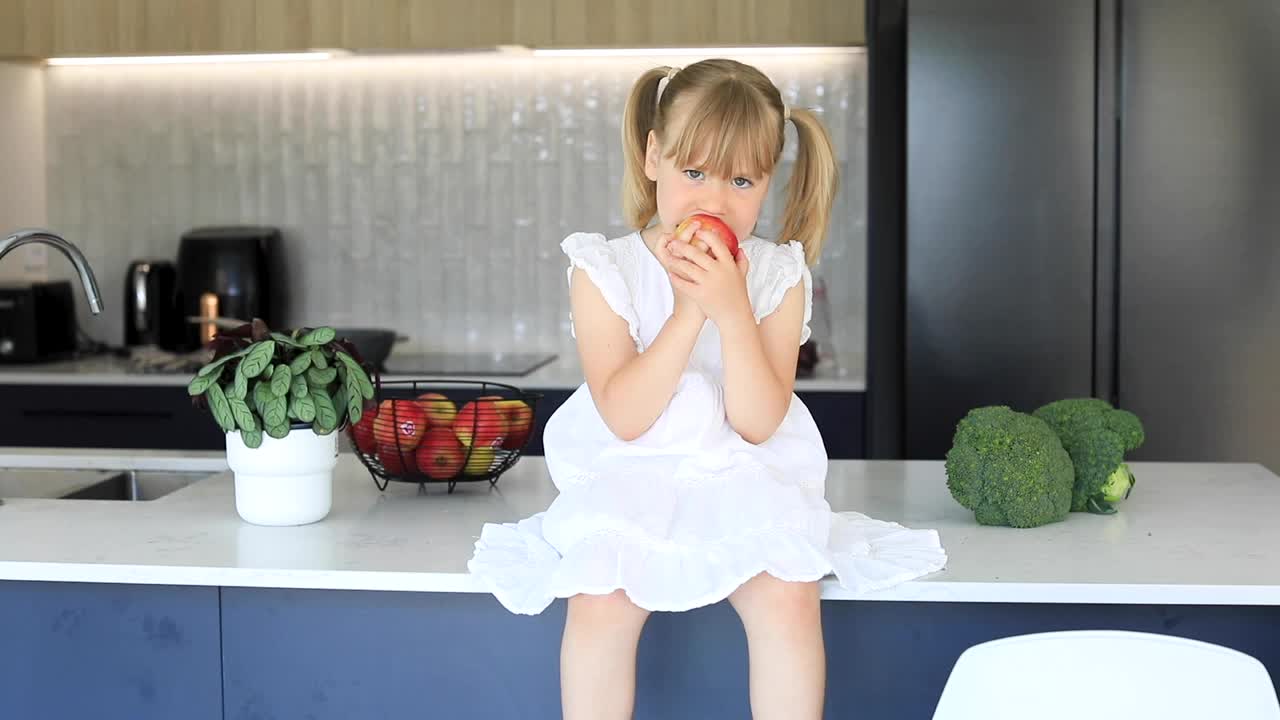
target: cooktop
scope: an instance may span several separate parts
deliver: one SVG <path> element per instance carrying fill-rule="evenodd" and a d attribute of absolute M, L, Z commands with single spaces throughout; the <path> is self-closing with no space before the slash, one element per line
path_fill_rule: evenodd
<path fill-rule="evenodd" d="M 384 373 L 392 375 L 453 375 L 476 376 L 525 376 L 556 359 L 557 355 L 553 353 L 507 353 L 453 352 L 393 353 L 384 364 Z"/>

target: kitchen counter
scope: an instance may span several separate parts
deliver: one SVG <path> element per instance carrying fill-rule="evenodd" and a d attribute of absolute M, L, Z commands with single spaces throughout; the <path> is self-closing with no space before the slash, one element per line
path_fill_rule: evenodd
<path fill-rule="evenodd" d="M 190 380 L 190 374 L 140 373 L 130 370 L 126 359 L 110 355 L 97 355 L 80 359 L 28 365 L 0 365 L 0 385 L 9 384 L 180 386 L 185 386 Z M 865 392 L 865 357 L 859 353 L 848 353 L 838 357 L 836 363 L 821 363 L 816 367 L 814 376 L 796 380 L 796 391 Z M 583 383 L 583 374 L 575 356 L 562 354 L 557 359 L 525 376 L 448 376 L 452 379 L 500 382 L 523 388 L 558 389 L 572 389 Z M 405 376 L 383 375 L 381 379 L 389 381 L 411 379 Z M 422 378 L 430 376 L 415 375 L 411 378 Z"/>
<path fill-rule="evenodd" d="M 235 513 L 232 480 L 221 453 L 112 452 L 0 449 L 0 467 L 135 468 L 207 471 L 211 476 L 158 499 L 144 502 L 12 498 L 0 507 L 0 579 L 173 585 L 471 593 L 484 592 L 465 567 L 483 522 L 510 522 L 545 509 L 556 494 L 540 457 L 524 457 L 491 491 L 486 484 L 460 484 L 451 496 L 437 485 L 420 494 L 417 485 L 393 483 L 382 493 L 353 455 L 342 454 L 336 474 L 333 512 L 321 523 L 293 528 L 258 527 L 242 522 Z M 1280 505 L 1280 478 L 1259 465 L 1132 463 L 1139 484 L 1119 515 L 1107 517 L 1076 513 L 1063 522 L 1028 530 L 982 527 L 949 497 L 942 462 L 832 461 L 827 496 L 834 510 L 856 510 L 914 527 L 938 529 L 950 560 L 944 572 L 857 599 L 958 602 L 1280 605 L 1280 526 L 1274 520 L 1274 508 Z M 829 578 L 823 584 L 824 599 L 852 598 Z"/>

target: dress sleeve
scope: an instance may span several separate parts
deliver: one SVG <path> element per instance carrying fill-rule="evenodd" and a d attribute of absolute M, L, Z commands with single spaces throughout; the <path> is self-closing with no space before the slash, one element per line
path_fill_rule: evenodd
<path fill-rule="evenodd" d="M 800 282 L 804 283 L 804 309 L 802 331 L 800 341 L 802 345 L 811 335 L 810 323 L 812 315 L 812 277 L 806 262 L 803 246 L 798 242 L 793 241 L 785 244 L 761 243 L 753 247 L 749 256 L 748 290 L 756 322 L 760 323 L 763 319 L 777 310 L 788 290 Z"/>
<path fill-rule="evenodd" d="M 639 335 L 639 319 L 615 251 L 603 235 L 596 233 L 573 233 L 562 241 L 561 248 L 570 261 L 567 271 L 568 281 L 572 283 L 574 268 L 582 268 L 601 293 L 611 309 L 627 323 L 628 331 L 638 351 L 644 351 Z M 570 312 L 570 331 L 576 339 L 576 331 Z"/>

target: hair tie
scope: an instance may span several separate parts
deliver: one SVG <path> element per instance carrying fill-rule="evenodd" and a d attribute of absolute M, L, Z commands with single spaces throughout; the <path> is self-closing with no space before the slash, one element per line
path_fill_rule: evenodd
<path fill-rule="evenodd" d="M 655 102 L 655 109 L 660 102 L 664 91 L 671 78 L 675 75 L 679 68 L 673 66 L 669 68 L 665 76 L 658 81 L 657 94 Z"/>

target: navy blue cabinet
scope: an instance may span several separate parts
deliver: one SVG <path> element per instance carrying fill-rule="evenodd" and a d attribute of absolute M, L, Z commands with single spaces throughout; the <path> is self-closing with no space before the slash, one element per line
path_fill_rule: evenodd
<path fill-rule="evenodd" d="M 78 718 L 128 718 L 132 720 L 219 720 L 222 716 L 221 659 L 218 588 L 0 581 L 0 717 L 56 720 Z"/>

